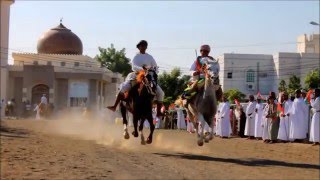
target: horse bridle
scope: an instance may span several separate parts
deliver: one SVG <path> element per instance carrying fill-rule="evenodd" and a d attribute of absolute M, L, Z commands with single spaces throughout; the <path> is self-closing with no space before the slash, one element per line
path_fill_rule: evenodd
<path fill-rule="evenodd" d="M 157 82 L 157 76 L 156 71 L 152 69 L 147 69 L 149 70 L 145 70 L 145 75 L 141 83 L 147 88 L 148 93 L 153 94 L 151 95 L 156 95 L 156 94 L 155 90 L 156 92 Z M 150 74 L 151 72 L 152 74 L 152 75 Z"/>

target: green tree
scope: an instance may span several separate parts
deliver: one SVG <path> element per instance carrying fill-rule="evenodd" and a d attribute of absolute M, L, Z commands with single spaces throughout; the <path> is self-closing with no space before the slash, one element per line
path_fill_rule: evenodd
<path fill-rule="evenodd" d="M 287 86 L 285 80 L 282 79 L 279 83 L 278 91 L 281 92 L 287 92 Z"/>
<path fill-rule="evenodd" d="M 234 103 L 234 99 L 238 99 L 239 102 L 243 101 L 246 96 L 246 95 L 237 89 L 230 89 L 224 92 L 224 96 L 227 96 L 228 97 L 228 101 L 231 103 Z"/>
<path fill-rule="evenodd" d="M 294 90 L 301 89 L 300 78 L 294 75 L 292 75 L 289 79 L 288 89 L 288 93 L 292 94 L 296 91 Z"/>
<path fill-rule="evenodd" d="M 304 81 L 306 86 L 305 89 L 307 89 L 307 90 L 312 88 L 312 89 L 316 88 L 320 88 L 320 80 L 319 71 L 317 68 L 316 70 L 310 71 L 306 76 Z"/>
<path fill-rule="evenodd" d="M 159 85 L 160 85 L 163 90 L 165 94 L 164 104 L 167 106 L 168 105 L 172 103 L 177 99 L 179 95 L 181 95 L 184 89 L 185 89 L 190 78 L 190 76 L 185 75 L 181 76 L 181 72 L 179 68 L 175 68 L 169 73 L 165 71 L 159 75 L 158 80 Z"/>
<path fill-rule="evenodd" d="M 100 54 L 98 55 L 96 55 L 95 59 L 100 63 L 102 67 L 105 67 L 113 72 L 116 72 L 121 74 L 124 76 L 128 75 L 131 71 L 131 68 L 130 59 L 126 57 L 125 51 L 124 47 L 123 49 L 119 51 L 115 49 L 113 44 L 111 44 L 111 47 L 107 48 L 103 48 L 99 47 L 99 50 Z"/>

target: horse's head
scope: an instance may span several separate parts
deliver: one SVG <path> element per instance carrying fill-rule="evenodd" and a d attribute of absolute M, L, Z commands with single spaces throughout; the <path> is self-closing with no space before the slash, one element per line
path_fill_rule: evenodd
<path fill-rule="evenodd" d="M 158 76 L 155 68 L 148 68 L 139 72 L 137 78 L 137 82 L 140 83 L 144 84 L 144 85 L 147 89 L 150 94 L 154 95 L 156 94 L 156 90 L 158 81 Z"/>
<path fill-rule="evenodd" d="M 213 60 L 208 58 L 202 58 L 204 71 L 206 75 L 207 78 L 211 78 L 216 84 L 216 82 L 218 79 L 220 68 L 219 64 L 217 60 Z"/>

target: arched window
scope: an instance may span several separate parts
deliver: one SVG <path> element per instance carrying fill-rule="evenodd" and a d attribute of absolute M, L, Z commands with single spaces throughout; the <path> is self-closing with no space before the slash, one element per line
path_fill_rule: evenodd
<path fill-rule="evenodd" d="M 249 69 L 246 73 L 246 82 L 254 82 L 255 80 L 255 72 L 254 71 L 250 69 L 250 71 Z"/>

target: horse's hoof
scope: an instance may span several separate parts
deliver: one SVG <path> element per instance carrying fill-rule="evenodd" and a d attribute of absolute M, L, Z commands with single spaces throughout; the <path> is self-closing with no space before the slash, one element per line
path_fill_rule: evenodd
<path fill-rule="evenodd" d="M 147 138 L 147 144 L 151 144 L 152 142 L 152 138 Z"/>
<path fill-rule="evenodd" d="M 137 132 L 133 131 L 132 134 L 134 137 L 138 137 L 139 135 Z"/>
<path fill-rule="evenodd" d="M 141 136 L 141 145 L 146 145 L 146 144 L 145 140 L 143 136 Z"/>
<path fill-rule="evenodd" d="M 204 142 L 203 144 L 203 141 L 198 141 L 198 146 L 203 146 Z"/>
<path fill-rule="evenodd" d="M 204 142 L 207 143 L 209 143 L 210 140 L 207 138 L 205 138 Z"/>
<path fill-rule="evenodd" d="M 212 134 L 209 138 L 210 141 L 213 140 L 213 136 Z"/>
<path fill-rule="evenodd" d="M 127 139 L 131 138 L 130 137 L 128 132 L 125 132 L 124 134 L 124 138 Z"/>

